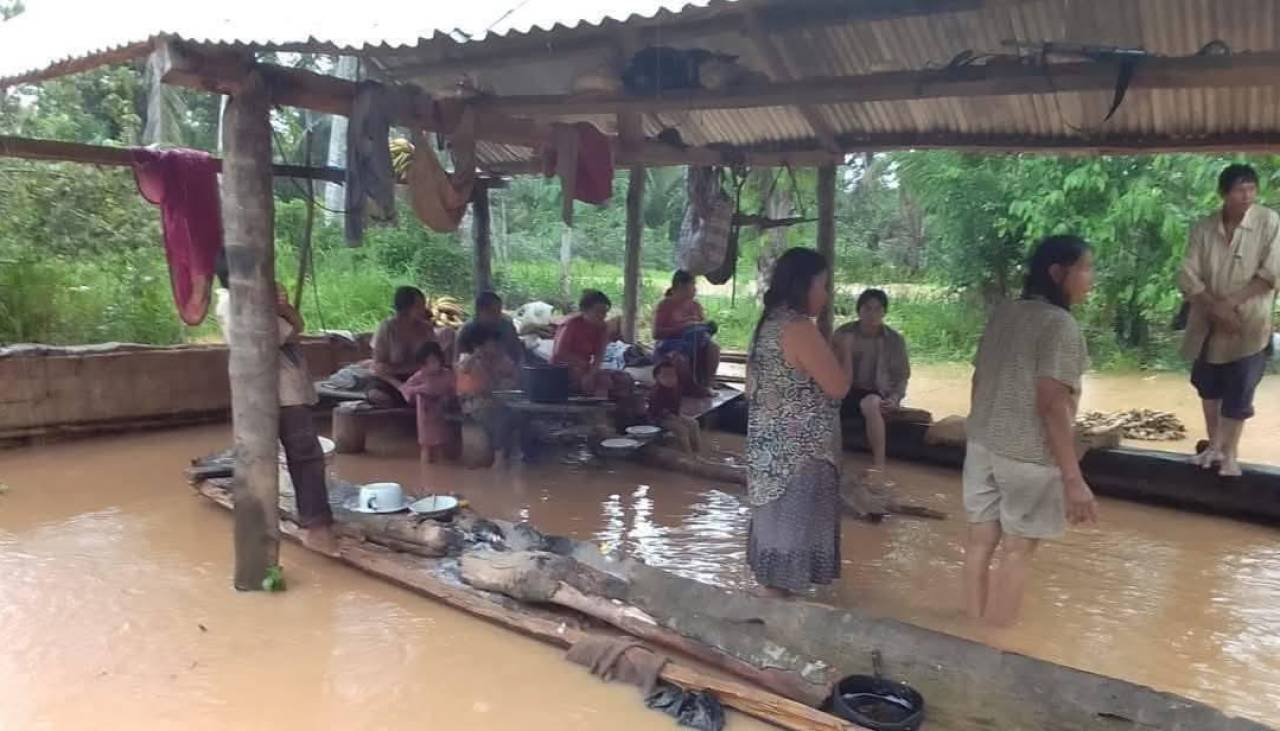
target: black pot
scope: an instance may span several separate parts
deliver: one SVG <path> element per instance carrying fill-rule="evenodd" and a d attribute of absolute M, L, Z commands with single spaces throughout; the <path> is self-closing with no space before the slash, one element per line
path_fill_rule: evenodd
<path fill-rule="evenodd" d="M 831 709 L 836 715 L 873 731 L 917 731 L 924 720 L 924 699 L 918 691 L 902 683 L 867 675 L 852 675 L 843 679 L 836 685 L 829 703 Z"/>
<path fill-rule="evenodd" d="M 570 396 L 570 377 L 569 370 L 566 366 L 548 365 L 537 365 L 523 367 L 524 390 L 530 401 L 538 403 L 562 403 L 567 402 Z"/>

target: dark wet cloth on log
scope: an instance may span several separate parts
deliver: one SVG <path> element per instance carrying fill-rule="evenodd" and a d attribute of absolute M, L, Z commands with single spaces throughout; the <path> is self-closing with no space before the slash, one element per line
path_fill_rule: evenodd
<path fill-rule="evenodd" d="M 198 325 L 205 319 L 210 302 L 210 290 L 217 257 L 223 246 L 218 179 L 219 163 L 205 152 L 185 149 L 160 150 L 133 149 L 133 167 L 137 188 L 144 199 L 161 207 L 163 237 L 170 275 L 172 292 L 180 317 L 186 325 Z"/>
<path fill-rule="evenodd" d="M 831 584 L 840 574 L 840 501 L 837 469 L 830 462 L 814 458 L 803 464 L 786 486 L 781 496 L 753 510 L 748 539 L 748 562 L 758 582 L 764 586 L 796 592 L 807 590 L 811 584 Z"/>
<path fill-rule="evenodd" d="M 566 659 L 589 669 L 592 674 L 609 681 L 615 680 L 637 686 L 647 695 L 654 690 L 662 669 L 668 661 L 667 657 L 653 652 L 642 643 L 633 639 L 598 635 L 585 635 L 566 652 Z"/>
<path fill-rule="evenodd" d="M 372 202 L 376 210 L 369 212 L 375 219 L 387 221 L 395 221 L 395 175 L 392 162 L 389 139 L 390 121 L 387 105 L 385 87 L 375 82 L 360 82 L 357 86 L 348 127 L 348 158 L 345 182 L 345 238 L 349 247 L 362 245 L 367 203 Z"/>
<path fill-rule="evenodd" d="M 312 527 L 330 524 L 333 520 L 327 492 L 325 458 L 315 430 L 312 414 L 308 406 L 281 406 L 279 417 L 279 437 L 285 452 L 289 473 L 294 486 L 299 526 Z"/>

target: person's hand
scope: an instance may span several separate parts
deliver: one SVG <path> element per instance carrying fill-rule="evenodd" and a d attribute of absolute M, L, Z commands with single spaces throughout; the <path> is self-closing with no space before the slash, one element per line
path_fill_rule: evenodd
<path fill-rule="evenodd" d="M 1081 475 L 1078 474 L 1064 480 L 1064 491 L 1066 503 L 1066 514 L 1069 522 L 1074 525 L 1097 523 L 1097 501 L 1090 487 Z"/>
<path fill-rule="evenodd" d="M 1215 300 L 1210 310 L 1210 316 L 1215 324 L 1230 333 L 1238 332 L 1241 326 L 1241 320 L 1235 303 L 1229 299 Z"/>
<path fill-rule="evenodd" d="M 881 411 L 890 411 L 898 408 L 900 404 L 899 400 L 895 398 L 883 398 L 880 403 L 880 407 Z"/>

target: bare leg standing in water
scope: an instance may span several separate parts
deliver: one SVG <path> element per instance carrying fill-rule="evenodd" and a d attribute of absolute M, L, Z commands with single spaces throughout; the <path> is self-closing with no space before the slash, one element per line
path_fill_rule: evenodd
<path fill-rule="evenodd" d="M 964 579 L 965 609 L 969 617 L 976 620 L 982 619 L 988 601 L 990 578 L 989 567 L 1002 536 L 999 521 L 977 523 L 969 525 L 965 549 Z"/>

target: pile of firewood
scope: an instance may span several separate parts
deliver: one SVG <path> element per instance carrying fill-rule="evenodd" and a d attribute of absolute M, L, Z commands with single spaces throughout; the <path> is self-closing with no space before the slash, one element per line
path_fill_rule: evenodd
<path fill-rule="evenodd" d="M 1151 441 L 1174 441 L 1186 438 L 1186 426 L 1173 413 L 1146 409 L 1132 409 L 1118 412 L 1105 412 L 1089 411 L 1077 418 L 1077 424 L 1085 433 L 1098 433 L 1119 430 L 1124 438 Z"/>

